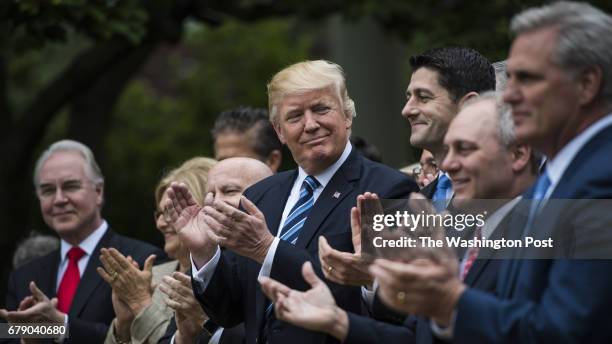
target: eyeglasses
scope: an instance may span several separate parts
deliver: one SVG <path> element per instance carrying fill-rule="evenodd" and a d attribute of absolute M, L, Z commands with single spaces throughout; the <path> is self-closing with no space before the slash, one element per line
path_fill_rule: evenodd
<path fill-rule="evenodd" d="M 437 164 L 434 162 L 427 162 L 419 167 L 415 167 L 412 171 L 414 176 L 418 176 L 422 174 L 422 173 L 435 175 L 436 174 L 437 174 L 439 170 Z"/>

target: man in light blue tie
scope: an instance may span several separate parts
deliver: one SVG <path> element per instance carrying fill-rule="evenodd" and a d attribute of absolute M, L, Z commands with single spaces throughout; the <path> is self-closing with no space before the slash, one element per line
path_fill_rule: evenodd
<path fill-rule="evenodd" d="M 512 108 L 517 140 L 530 144 L 547 156 L 545 172 L 524 196 L 534 200 L 529 221 L 518 222 L 516 227 L 526 235 L 539 238 L 563 236 L 570 241 L 564 243 L 580 250 L 585 243 L 608 246 L 607 256 L 599 256 L 598 260 L 578 259 L 571 252 L 590 253 L 582 251 L 569 251 L 565 259 L 508 260 L 501 264 L 495 294 L 488 294 L 473 289 L 460 282 L 443 263 L 421 262 L 418 271 L 407 265 L 403 271 L 394 271 L 392 280 L 410 280 L 413 286 L 430 285 L 426 293 L 404 284 L 404 292 L 420 299 L 422 307 L 409 307 L 411 312 L 437 317 L 447 328 L 447 338 L 455 343 L 612 343 L 612 255 L 610 235 L 612 231 L 609 210 L 593 214 L 592 208 L 583 208 L 580 212 L 572 211 L 578 200 L 612 199 L 612 88 L 612 16 L 588 4 L 563 1 L 540 7 L 528 9 L 513 18 L 511 28 L 516 35 L 508 59 L 508 84 L 503 98 Z"/>
<path fill-rule="evenodd" d="M 355 110 L 353 101 L 349 98 L 342 69 L 334 63 L 321 60 L 302 62 L 289 66 L 275 75 L 268 86 L 270 119 L 281 142 L 287 145 L 299 167 L 295 170 L 283 172 L 263 180 L 246 190 L 241 201 L 241 209 L 234 208 L 209 196 L 206 206 L 196 210 L 184 199 L 173 196 L 172 208 L 178 211 L 186 221 L 174 223 L 181 240 L 191 251 L 194 293 L 211 319 L 220 326 L 230 327 L 244 321 L 247 343 L 323 343 L 330 339 L 323 334 L 310 331 L 276 320 L 257 280 L 259 276 L 269 276 L 299 290 L 307 289 L 308 285 L 301 275 L 301 267 L 305 261 L 311 261 L 317 273 L 322 274 L 317 252 L 319 237 L 324 234 L 330 245 L 341 251 L 353 251 L 350 224 L 350 209 L 354 206 L 357 195 L 368 191 L 375 192 L 384 198 L 403 198 L 418 190 L 417 185 L 398 171 L 363 158 L 350 144 L 349 138 Z M 330 285 L 340 307 L 357 312 L 361 312 L 361 296 L 359 287 Z"/>
<path fill-rule="evenodd" d="M 411 126 L 410 142 L 413 146 L 431 151 L 437 164 L 440 167 L 444 156 L 443 140 L 448 128 L 449 124 L 459 111 L 461 105 L 467 100 L 485 91 L 495 89 L 495 72 L 490 62 L 483 56 L 473 49 L 461 47 L 446 47 L 428 50 L 418 55 L 412 56 L 409 60 L 412 70 L 412 74 L 406 93 L 407 101 L 401 113 L 409 122 Z M 452 196 L 452 187 L 448 175 L 442 170 L 437 178 L 421 190 L 422 194 L 431 199 L 438 210 L 446 208 L 447 202 Z"/>

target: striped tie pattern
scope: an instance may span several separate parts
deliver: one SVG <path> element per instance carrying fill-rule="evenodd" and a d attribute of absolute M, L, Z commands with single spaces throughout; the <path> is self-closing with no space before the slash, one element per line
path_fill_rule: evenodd
<path fill-rule="evenodd" d="M 320 186 L 320 184 L 313 176 L 307 176 L 302 184 L 300 191 L 300 197 L 289 213 L 281 230 L 280 239 L 287 241 L 294 245 L 297 241 L 299 234 L 314 203 L 314 190 Z M 266 309 L 266 318 L 271 316 L 273 304 L 271 302 Z"/>
<path fill-rule="evenodd" d="M 313 176 L 307 176 L 301 186 L 299 199 L 289 213 L 281 230 L 280 238 L 294 245 L 297 241 L 300 232 L 314 203 L 314 190 L 320 186 L 320 184 Z"/>

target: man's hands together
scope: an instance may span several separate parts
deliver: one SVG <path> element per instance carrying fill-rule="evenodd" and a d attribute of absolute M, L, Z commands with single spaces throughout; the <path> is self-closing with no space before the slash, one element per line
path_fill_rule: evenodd
<path fill-rule="evenodd" d="M 198 205 L 184 184 L 173 182 L 166 191 L 169 200 L 164 206 L 164 212 L 167 220 L 177 230 L 180 239 L 190 251 L 196 266 L 200 268 L 212 258 L 218 245 L 225 247 L 241 255 L 262 263 L 274 239 L 266 224 L 264 216 L 254 204 L 245 197 L 241 197 L 241 204 L 246 211 L 246 213 L 222 201 L 215 200 L 212 193 L 207 194 L 203 208 Z"/>
<path fill-rule="evenodd" d="M 57 298 L 49 299 L 36 285 L 32 280 L 29 285 L 31 296 L 26 297 L 21 301 L 17 310 L 15 311 L 8 311 L 5 309 L 0 309 L 0 316 L 8 322 L 11 323 L 55 323 L 64 324 L 65 314 L 57 310 Z"/>

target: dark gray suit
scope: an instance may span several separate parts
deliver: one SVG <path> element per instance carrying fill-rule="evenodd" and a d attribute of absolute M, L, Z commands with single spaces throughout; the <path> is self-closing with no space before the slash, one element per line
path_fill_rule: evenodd
<path fill-rule="evenodd" d="M 301 267 L 305 261 L 312 261 L 316 271 L 321 275 L 318 257 L 318 237 L 323 234 L 333 248 L 343 251 L 352 251 L 350 220 L 350 210 L 356 201 L 356 196 L 367 191 L 375 192 L 382 198 L 406 198 L 410 192 L 418 191 L 416 184 L 399 172 L 388 167 L 365 159 L 353 149 L 347 159 L 331 179 L 315 203 L 302 229 L 295 246 L 281 240 L 275 254 L 270 277 L 294 289 L 305 290 L 310 288 L 301 275 Z M 325 343 L 329 338 L 320 333 L 310 331 L 276 320 L 273 314 L 268 319 L 265 309 L 268 303 L 257 281 L 261 265 L 247 258 L 224 251 L 206 290 L 201 290 L 199 283 L 194 283 L 194 291 L 206 312 L 218 324 L 224 327 L 232 327 L 244 321 L 247 344 L 259 342 L 264 338 L 270 343 Z M 245 192 L 245 196 L 255 203 L 265 215 L 268 228 L 275 235 L 279 226 L 285 204 L 297 175 L 297 169 L 272 176 L 254 185 Z M 341 286 L 330 282 L 330 287 L 339 306 L 354 312 L 361 312 L 360 288 Z"/>
<path fill-rule="evenodd" d="M 100 249 L 114 247 L 123 254 L 132 256 L 142 267 L 146 258 L 151 254 L 156 254 L 158 262 L 163 262 L 166 256 L 164 252 L 152 245 L 116 234 L 109 227 L 91 255 L 76 292 L 69 313 L 69 337 L 65 343 L 103 343 L 107 333 L 109 324 L 115 316 L 111 300 L 111 294 L 112 290 L 108 284 L 104 282 L 97 272 L 95 268 L 102 265 L 99 260 Z M 56 281 L 60 260 L 60 251 L 57 250 L 49 254 L 26 264 L 11 273 L 9 280 L 6 304 L 8 310 L 16 310 L 20 302 L 27 296 L 31 294 L 28 286 L 30 281 L 34 281 L 44 294 L 51 298 L 56 297 Z"/>

